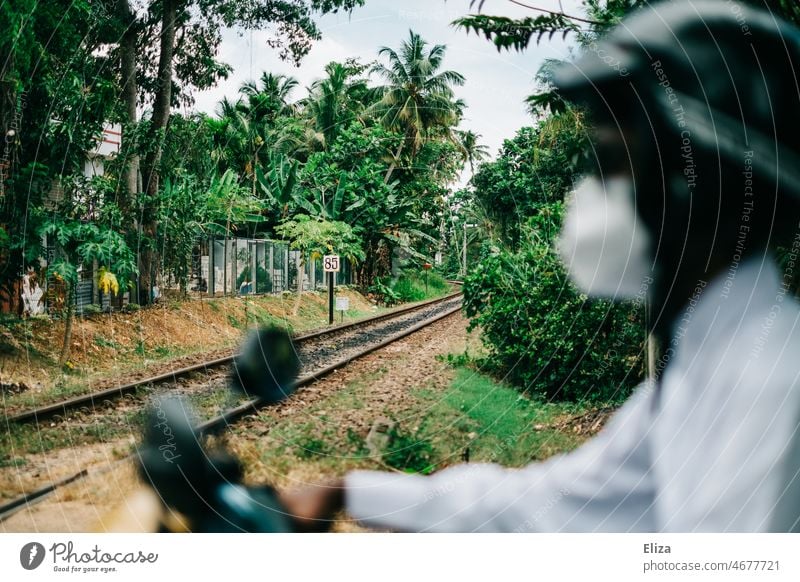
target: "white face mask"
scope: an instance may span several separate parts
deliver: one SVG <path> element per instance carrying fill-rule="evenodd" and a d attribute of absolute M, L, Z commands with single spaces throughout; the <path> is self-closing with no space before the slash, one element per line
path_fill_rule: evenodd
<path fill-rule="evenodd" d="M 569 204 L 562 231 L 557 244 L 558 250 L 572 280 L 581 291 L 592 296 L 622 299 L 646 295 L 648 285 L 651 281 L 651 237 L 645 226 L 639 218 L 634 206 L 634 189 L 632 179 L 625 177 L 613 177 L 601 182 L 596 176 L 589 176 L 580 181 Z"/>

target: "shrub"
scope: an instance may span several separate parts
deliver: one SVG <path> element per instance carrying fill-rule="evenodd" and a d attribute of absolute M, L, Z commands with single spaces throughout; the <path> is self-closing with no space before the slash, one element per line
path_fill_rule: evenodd
<path fill-rule="evenodd" d="M 471 318 L 470 329 L 481 327 L 483 341 L 491 353 L 485 363 L 512 383 L 535 395 L 562 401 L 590 400 L 609 401 L 624 398 L 643 375 L 643 329 L 640 310 L 636 306 L 588 299 L 573 288 L 552 247 L 553 233 L 557 232 L 561 205 L 556 203 L 531 220 L 523 230 L 524 235 L 517 252 L 483 248 L 481 260 L 466 279 L 464 287 L 466 313 Z"/>
<path fill-rule="evenodd" d="M 434 450 L 430 441 L 402 431 L 395 426 L 389 431 L 390 443 L 387 451 L 383 453 L 382 457 L 385 464 L 393 468 L 406 472 L 427 474 L 435 470 L 435 464 L 433 464 Z"/>
<path fill-rule="evenodd" d="M 94 315 L 103 314 L 103 309 L 100 305 L 94 304 L 88 304 L 83 307 L 83 314 L 87 316 Z"/>
<path fill-rule="evenodd" d="M 445 294 L 450 288 L 449 283 L 440 274 L 433 272 L 428 272 L 428 285 L 426 294 L 425 274 L 410 271 L 403 274 L 392 282 L 390 278 L 377 279 L 374 285 L 369 288 L 369 292 L 377 296 L 380 302 L 387 306 L 403 302 L 412 302 L 421 301 L 429 297 Z"/>
<path fill-rule="evenodd" d="M 256 270 L 255 293 L 260 294 L 271 293 L 273 288 L 271 277 L 268 271 L 260 265 L 257 265 Z M 251 281 L 251 268 L 248 264 L 237 276 L 236 287 L 238 289 L 244 281 Z"/>
<path fill-rule="evenodd" d="M 395 305 L 401 301 L 399 296 L 391 287 L 388 283 L 378 278 L 373 285 L 369 287 L 368 292 L 374 295 L 378 302 L 388 307 Z"/>
<path fill-rule="evenodd" d="M 426 298 L 424 287 L 420 288 L 416 281 L 414 281 L 409 275 L 403 275 L 392 285 L 392 289 L 402 302 L 411 302 L 420 301 Z"/>

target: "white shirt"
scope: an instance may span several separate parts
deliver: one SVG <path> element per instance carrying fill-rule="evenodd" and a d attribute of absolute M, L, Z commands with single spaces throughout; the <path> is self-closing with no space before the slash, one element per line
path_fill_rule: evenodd
<path fill-rule="evenodd" d="M 640 385 L 599 434 L 575 451 L 515 470 L 491 464 L 462 464 L 428 476 L 358 471 L 345 477 L 347 512 L 369 526 L 409 531 L 666 532 L 721 532 L 800 531 L 800 306 L 788 293 L 781 274 L 769 255 L 748 259 L 699 289 L 673 327 L 673 341 L 663 350 L 669 359 L 658 394 L 647 382 Z"/>

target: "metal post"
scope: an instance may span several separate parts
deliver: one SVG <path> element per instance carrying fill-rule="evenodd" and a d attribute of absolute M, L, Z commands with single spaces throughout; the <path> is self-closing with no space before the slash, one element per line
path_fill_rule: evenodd
<path fill-rule="evenodd" d="M 269 267 L 268 271 L 270 278 L 271 290 L 273 293 L 276 292 L 275 279 L 275 275 L 274 252 L 274 243 L 270 242 L 269 245 Z"/>
<path fill-rule="evenodd" d="M 231 285 L 232 293 L 235 297 L 239 295 L 239 288 L 237 287 L 238 271 L 238 238 L 233 238 L 233 245 L 231 250 L 232 258 L 232 276 Z"/>
<path fill-rule="evenodd" d="M 329 311 L 329 325 L 332 325 L 334 322 L 334 273 L 329 271 L 328 276 L 328 289 Z"/>
<path fill-rule="evenodd" d="M 466 277 L 467 269 L 467 224 L 465 221 L 464 225 L 463 244 L 463 271 L 462 276 Z"/>

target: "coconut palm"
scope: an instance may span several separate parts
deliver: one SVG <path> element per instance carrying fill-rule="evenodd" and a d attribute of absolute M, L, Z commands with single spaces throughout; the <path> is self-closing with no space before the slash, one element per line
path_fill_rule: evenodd
<path fill-rule="evenodd" d="M 218 109 L 218 119 L 212 122 L 218 145 L 219 162 L 227 168 L 233 167 L 247 177 L 251 184 L 252 194 L 256 194 L 256 170 L 262 150 L 266 146 L 272 151 L 281 151 L 292 147 L 291 136 L 282 130 L 279 123 L 281 119 L 292 113 L 293 107 L 288 100 L 290 93 L 299 84 L 295 78 L 264 72 L 259 83 L 247 82 L 242 85 L 239 92 L 243 96 L 235 102 L 223 98 Z"/>
<path fill-rule="evenodd" d="M 464 131 L 457 131 L 458 144 L 462 154 L 462 158 L 464 162 L 469 164 L 471 173 L 474 173 L 474 166 L 476 162 L 479 162 L 489 157 L 489 150 L 487 146 L 478 142 L 482 136 L 470 130 Z"/>
<path fill-rule="evenodd" d="M 309 96 L 304 102 L 307 114 L 320 146 L 324 149 L 334 141 L 342 126 L 356 118 L 364 107 L 358 98 L 367 91 L 366 80 L 354 78 L 362 71 L 363 67 L 356 64 L 331 62 L 325 68 L 327 77 L 314 82 L 309 90 Z"/>
<path fill-rule="evenodd" d="M 388 58 L 388 65 L 379 63 L 370 69 L 387 83 L 377 89 L 379 100 L 370 109 L 384 126 L 403 135 L 403 139 L 394 155 L 385 178 L 387 183 L 404 153 L 408 157 L 413 158 L 433 132 L 446 128 L 453 128 L 458 122 L 462 107 L 454 98 L 453 87 L 463 85 L 465 77 L 454 71 L 440 71 L 446 50 L 446 45 L 435 45 L 428 49 L 428 44 L 415 32 L 409 30 L 409 38 L 402 43 L 399 53 L 388 47 L 380 48 L 379 56 Z"/>
<path fill-rule="evenodd" d="M 246 99 L 246 103 L 242 104 L 251 120 L 272 124 L 279 115 L 292 113 L 293 108 L 289 101 L 290 94 L 299 84 L 296 78 L 284 75 L 263 72 L 260 79 L 260 83 L 246 82 L 242 85 L 239 91 Z"/>

